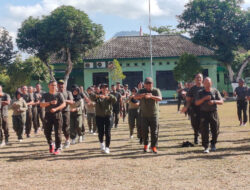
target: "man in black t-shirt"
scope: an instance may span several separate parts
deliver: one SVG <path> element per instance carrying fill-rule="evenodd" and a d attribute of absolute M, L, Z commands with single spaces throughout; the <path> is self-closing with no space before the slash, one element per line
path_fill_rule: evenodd
<path fill-rule="evenodd" d="M 22 89 L 23 99 L 26 101 L 28 108 L 26 112 L 26 117 L 25 128 L 25 132 L 28 139 L 30 136 L 32 125 L 32 107 L 34 103 L 34 98 L 32 93 L 28 92 L 28 90 L 27 86 L 22 86 L 21 91 Z"/>
<path fill-rule="evenodd" d="M 183 113 L 185 113 L 188 111 L 189 111 L 191 119 L 191 124 L 194 131 L 194 143 L 197 144 L 198 144 L 198 138 L 200 130 L 200 107 L 196 105 L 195 104 L 195 97 L 198 92 L 199 91 L 203 89 L 203 83 L 202 85 L 203 79 L 203 75 L 200 73 L 195 76 L 195 85 L 189 89 L 189 90 L 186 95 L 186 103 L 183 109 L 182 110 Z"/>
<path fill-rule="evenodd" d="M 42 98 L 42 100 L 40 104 L 41 107 L 45 107 L 45 126 L 44 131 L 47 141 L 49 145 L 49 149 L 50 153 L 54 153 L 56 155 L 60 153 L 61 145 L 61 136 L 63 120 L 62 117 L 62 110 L 66 105 L 65 100 L 62 94 L 63 93 L 57 92 L 57 82 L 55 81 L 50 81 L 48 86 L 49 88 L 49 92 L 44 94 Z M 54 125 L 55 139 L 56 147 L 54 150 L 54 145 L 52 139 L 52 129 Z"/>
<path fill-rule="evenodd" d="M 118 127 L 119 119 L 119 114 L 121 113 L 122 105 L 122 100 L 121 96 L 122 97 L 120 93 L 116 91 L 116 87 L 117 86 L 113 85 L 111 87 L 112 90 L 111 94 L 115 96 L 117 100 L 116 101 L 114 105 L 113 106 L 113 113 L 112 115 L 113 119 L 113 123 L 115 126 L 116 129 Z"/>
<path fill-rule="evenodd" d="M 247 120 L 247 92 L 248 90 L 246 86 L 244 86 L 244 81 L 243 79 L 239 79 L 239 83 L 238 81 L 239 86 L 237 87 L 236 88 L 234 92 L 234 96 L 237 96 L 237 110 L 238 118 L 240 122 L 240 126 L 246 126 Z M 243 120 L 242 117 L 242 112 L 243 114 Z"/>
<path fill-rule="evenodd" d="M 202 145 L 204 148 L 204 153 L 209 153 L 209 127 L 210 129 L 212 134 L 211 147 L 211 151 L 215 151 L 216 149 L 216 145 L 219 132 L 219 124 L 220 126 L 217 110 L 217 105 L 221 105 L 223 104 L 223 100 L 218 90 L 212 88 L 212 82 L 211 80 L 208 76 L 204 81 L 204 89 L 200 90 L 196 95 L 195 100 L 195 104 L 196 106 L 200 106 L 200 113 L 201 111 L 200 118 L 200 125 L 202 137 Z"/>

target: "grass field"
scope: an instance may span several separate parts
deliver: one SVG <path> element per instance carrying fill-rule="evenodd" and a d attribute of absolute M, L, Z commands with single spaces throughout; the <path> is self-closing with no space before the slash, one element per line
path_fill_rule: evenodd
<path fill-rule="evenodd" d="M 176 105 L 161 106 L 160 121 L 159 144 L 159 151 L 157 155 L 150 153 L 144 154 L 136 138 L 130 142 L 127 122 L 121 123 L 118 129 L 112 129 L 112 137 L 110 151 L 110 155 L 105 155 L 100 152 L 97 136 L 87 134 L 84 143 L 74 145 L 67 149 L 57 156 L 50 155 L 48 152 L 48 146 L 44 136 L 41 131 L 37 136 L 32 135 L 32 138 L 26 139 L 21 143 L 18 143 L 11 127 L 11 136 L 10 140 L 11 144 L 0 149 L 0 169 L 1 173 L 0 184 L 0 190 L 11 190 L 15 189 L 22 190 L 33 190 L 40 189 L 45 190 L 49 189 L 54 190 L 79 190 L 91 189 L 102 190 L 126 190 L 130 189 L 137 190 L 179 189 L 181 190 L 188 189 L 193 190 L 228 189 L 250 189 L 250 129 L 249 124 L 245 127 L 239 127 L 236 112 L 236 103 L 226 103 L 219 108 L 219 113 L 221 124 L 219 139 L 217 146 L 217 151 L 204 154 L 201 145 L 195 147 L 181 148 L 182 141 L 188 141 L 193 142 L 193 133 L 190 125 L 190 121 L 181 114 L 176 114 Z"/>

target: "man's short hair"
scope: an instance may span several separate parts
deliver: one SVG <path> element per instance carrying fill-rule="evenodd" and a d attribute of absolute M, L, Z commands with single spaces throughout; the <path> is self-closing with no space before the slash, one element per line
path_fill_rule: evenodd
<path fill-rule="evenodd" d="M 55 83 L 53 82 L 57 83 L 57 81 L 55 80 L 50 80 L 49 82 L 49 86 L 51 83 Z"/>

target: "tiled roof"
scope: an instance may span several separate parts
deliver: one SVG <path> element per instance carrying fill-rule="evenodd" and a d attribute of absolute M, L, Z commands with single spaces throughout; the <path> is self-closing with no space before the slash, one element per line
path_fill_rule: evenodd
<path fill-rule="evenodd" d="M 131 58 L 150 58 L 149 40 L 149 36 L 125 36 L 123 37 L 119 37 L 113 38 L 102 45 L 89 52 L 85 57 L 84 60 L 99 59 L 108 59 Z M 211 49 L 198 45 L 194 43 L 189 39 L 181 35 L 154 35 L 152 37 L 153 57 L 176 57 L 180 56 L 185 53 L 193 54 L 197 56 L 210 56 L 214 53 Z"/>

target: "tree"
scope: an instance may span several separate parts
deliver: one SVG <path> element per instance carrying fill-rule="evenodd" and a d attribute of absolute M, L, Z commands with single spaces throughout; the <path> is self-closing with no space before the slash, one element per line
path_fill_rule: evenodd
<path fill-rule="evenodd" d="M 177 66 L 175 67 L 173 71 L 175 80 L 177 81 L 181 81 L 190 82 L 192 81 L 195 75 L 203 70 L 200 63 L 195 55 L 184 53 L 179 59 L 178 63 L 177 61 Z"/>
<path fill-rule="evenodd" d="M 70 74 L 73 67 L 73 63 L 76 63 L 79 58 L 83 56 L 88 50 L 100 45 L 103 41 L 104 32 L 102 26 L 94 23 L 90 20 L 87 14 L 82 11 L 78 10 L 71 6 L 61 6 L 53 11 L 49 16 L 45 16 L 40 19 L 36 19 L 31 17 L 24 21 L 21 28 L 18 31 L 17 45 L 20 49 L 28 52 L 32 52 L 48 65 L 49 59 L 52 55 L 57 54 L 57 56 L 61 57 L 63 62 L 65 62 L 67 67 L 66 67 L 64 79 L 66 86 Z"/>
<path fill-rule="evenodd" d="M 234 51 L 237 51 L 240 46 L 244 46 L 245 48 L 249 48 L 249 14 L 245 11 L 241 10 L 240 5 L 241 1 L 237 0 L 228 0 L 224 1 L 220 0 L 193 0 L 188 3 L 182 15 L 178 16 L 179 20 L 178 28 L 182 28 L 188 31 L 194 42 L 206 46 L 211 47 L 215 49 L 215 57 L 224 64 L 227 68 L 229 73 L 230 81 L 233 82 L 235 75 L 232 68 L 232 63 L 234 59 L 235 55 Z M 244 64 L 241 66 L 244 67 Z"/>
<path fill-rule="evenodd" d="M 15 60 L 13 62 L 8 68 L 7 73 L 6 73 L 9 78 L 5 86 L 6 92 L 13 94 L 16 90 L 17 88 L 22 86 L 23 85 L 29 85 L 32 79 L 33 80 L 37 80 L 37 82 L 47 82 L 50 80 L 50 76 L 48 70 L 48 69 L 39 58 L 35 57 L 30 57 L 24 61 L 22 61 L 21 56 L 17 56 Z"/>
<path fill-rule="evenodd" d="M 233 71 L 238 71 L 238 74 L 236 80 L 237 82 L 241 77 L 242 79 L 242 76 L 246 77 L 248 76 L 249 78 L 250 74 L 250 64 L 247 64 L 250 62 L 249 58 L 250 60 L 250 51 L 242 53 L 238 52 L 236 53 L 235 58 L 232 64 L 232 67 Z M 242 66 L 243 65 L 245 66 Z"/>
<path fill-rule="evenodd" d="M 161 26 L 159 27 L 151 27 L 151 30 L 158 33 L 158 34 L 163 35 L 168 35 L 173 34 L 171 35 L 175 34 L 174 35 L 178 34 L 182 34 L 184 32 L 182 31 L 178 31 L 177 29 L 173 29 L 172 26 Z"/>
<path fill-rule="evenodd" d="M 114 59 L 112 64 L 109 65 L 110 73 L 111 78 L 113 82 L 119 82 L 127 77 L 123 74 L 122 69 L 122 68 L 119 63 L 117 59 Z"/>
<path fill-rule="evenodd" d="M 16 53 L 13 49 L 13 45 L 12 38 L 9 34 L 8 31 L 3 28 L 0 28 L 0 69 L 2 72 L 4 68 L 9 65 L 11 61 L 15 55 Z"/>

